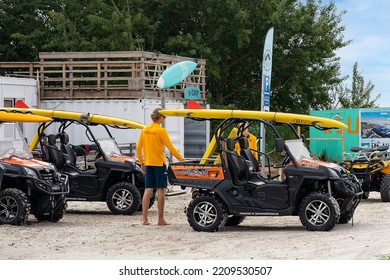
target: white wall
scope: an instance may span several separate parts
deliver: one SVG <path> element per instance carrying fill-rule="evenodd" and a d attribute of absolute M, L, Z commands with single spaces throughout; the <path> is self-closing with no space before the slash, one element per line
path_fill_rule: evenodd
<path fill-rule="evenodd" d="M 37 82 L 35 79 L 25 78 L 20 78 L 6 77 L 0 76 L 0 107 L 4 107 L 4 99 L 9 99 L 22 100 L 29 106 L 33 108 L 38 106 Z M 31 123 L 23 123 L 23 131 L 25 135 L 28 139 L 32 139 L 32 138 L 37 130 L 39 124 Z"/>
<path fill-rule="evenodd" d="M 147 125 L 151 122 L 150 115 L 156 107 L 163 107 L 166 109 L 183 109 L 184 105 L 181 101 L 165 99 L 164 106 L 162 106 L 162 101 L 158 99 L 118 100 L 47 100 L 39 102 L 37 83 L 35 79 L 20 78 L 0 77 L 0 107 L 4 107 L 4 98 L 22 99 L 30 108 L 37 108 L 81 112 L 104 115 L 128 119 Z M 184 118 L 168 117 L 164 123 L 173 144 L 184 156 Z M 111 132 L 119 144 L 132 143 L 137 143 L 140 132 L 139 129 L 124 130 L 122 129 L 110 129 Z M 88 143 L 84 134 L 75 126 L 69 133 L 71 143 L 77 144 Z M 24 134 L 28 140 L 33 139 L 39 124 L 25 123 L 23 125 Z M 99 132 L 98 132 L 98 137 L 103 137 L 107 135 Z M 55 132 L 55 128 L 48 133 Z"/>
<path fill-rule="evenodd" d="M 65 100 L 41 101 L 41 109 L 60 110 L 71 111 L 105 115 L 115 117 L 129 119 L 147 125 L 151 122 L 150 115 L 156 107 L 162 107 L 160 100 L 146 99 L 142 100 Z M 184 118 L 166 118 L 165 125 L 173 145 L 184 155 Z M 139 129 L 124 130 L 118 129 L 109 129 L 118 143 L 137 143 L 140 133 Z M 78 144 L 86 143 L 85 137 L 75 125 L 72 130 L 68 130 L 71 143 Z M 176 101 L 171 101 L 167 100 L 165 104 L 165 109 L 184 109 L 183 103 Z M 97 137 L 102 137 L 106 135 L 97 131 Z M 55 131 L 48 131 L 49 133 Z"/>

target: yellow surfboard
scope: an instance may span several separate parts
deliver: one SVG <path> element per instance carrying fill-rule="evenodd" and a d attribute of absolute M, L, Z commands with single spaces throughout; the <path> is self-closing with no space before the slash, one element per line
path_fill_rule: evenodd
<path fill-rule="evenodd" d="M 316 126 L 327 128 L 337 128 L 346 129 L 348 126 L 336 120 L 321 117 L 299 114 L 272 112 L 241 110 L 229 110 L 207 109 L 178 109 L 176 110 L 163 110 L 159 111 L 162 115 L 199 119 L 225 119 L 230 117 L 241 118 L 249 118 L 266 120 L 270 122 L 287 123 L 299 125 Z M 216 142 L 214 136 L 204 154 L 200 163 L 208 163 L 210 158 L 216 149 Z M 213 163 L 217 163 L 221 160 L 219 158 Z M 229 135 L 229 137 L 234 137 L 234 135 Z M 231 134 L 235 134 L 232 130 Z"/>
<path fill-rule="evenodd" d="M 339 121 L 327 118 L 319 117 L 308 115 L 287 113 L 275 112 L 252 111 L 246 110 L 228 110 L 206 109 L 178 109 L 176 110 L 161 110 L 160 113 L 166 116 L 172 116 L 199 119 L 225 119 L 230 117 L 243 118 L 249 118 L 260 119 L 272 122 L 296 124 L 296 125 L 319 126 L 327 128 L 338 128 L 345 129 L 349 127 Z"/>
<path fill-rule="evenodd" d="M 3 108 L 0 108 L 0 112 L 11 112 L 42 116 L 52 118 L 65 118 L 70 119 L 81 120 L 89 123 L 110 125 L 131 128 L 137 129 L 141 129 L 146 126 L 137 122 L 125 119 L 114 117 L 96 114 L 92 114 L 79 112 L 68 111 L 54 110 L 38 109 L 24 108 L 14 108 L 7 107 Z"/>
<path fill-rule="evenodd" d="M 0 111 L 0 122 L 39 122 L 37 123 L 43 122 L 47 122 L 52 120 L 51 118 L 47 117 L 39 116 L 30 114 L 14 113 L 10 113 L 2 111 Z"/>
<path fill-rule="evenodd" d="M 141 129 L 145 127 L 145 125 L 137 122 L 125 119 L 115 117 L 93 114 L 78 112 L 55 110 L 37 109 L 25 108 L 21 108 L 3 107 L 5 108 L 0 108 L 0 112 L 6 114 L 11 113 L 16 113 L 19 115 L 31 116 L 40 117 L 46 119 L 51 120 L 55 118 L 62 118 L 67 119 L 80 120 L 92 124 L 101 124 L 127 128 L 134 129 Z M 30 149 L 35 149 L 39 141 L 37 132 L 30 144 Z"/>

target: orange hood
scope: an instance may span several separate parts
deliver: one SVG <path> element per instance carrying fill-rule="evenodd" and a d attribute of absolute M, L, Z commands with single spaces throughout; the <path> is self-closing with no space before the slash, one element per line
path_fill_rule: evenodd
<path fill-rule="evenodd" d="M 34 159 L 24 159 L 16 157 L 11 157 L 13 158 L 1 160 L 4 162 L 12 164 L 20 165 L 28 167 L 36 167 L 40 166 L 43 167 L 47 167 L 51 164 L 50 163 Z"/>
<path fill-rule="evenodd" d="M 320 166 L 324 166 L 325 167 L 335 169 L 340 169 L 340 167 L 339 165 L 334 163 L 317 160 L 309 159 L 304 158 L 302 161 L 298 162 L 298 165 L 304 167 L 316 169 L 319 169 Z"/>
<path fill-rule="evenodd" d="M 110 160 L 119 162 L 123 163 L 127 161 L 134 163 L 136 162 L 136 159 L 133 157 L 124 155 L 112 154 L 112 157 L 111 155 Z"/>

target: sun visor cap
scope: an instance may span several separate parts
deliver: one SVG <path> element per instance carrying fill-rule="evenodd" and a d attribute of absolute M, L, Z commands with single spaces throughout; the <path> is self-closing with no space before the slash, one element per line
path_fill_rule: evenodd
<path fill-rule="evenodd" d="M 162 108 L 158 107 L 159 108 L 155 108 L 152 113 L 151 116 L 152 120 L 156 120 L 160 118 L 160 117 L 164 117 L 164 118 L 166 117 L 159 113 L 160 110 L 164 110 Z"/>

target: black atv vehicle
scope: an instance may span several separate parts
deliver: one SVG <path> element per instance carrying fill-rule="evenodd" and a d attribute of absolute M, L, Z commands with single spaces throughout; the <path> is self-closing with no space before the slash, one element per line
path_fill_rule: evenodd
<path fill-rule="evenodd" d="M 116 126 L 106 125 L 102 123 L 90 123 L 88 119 L 80 120 L 53 117 L 53 121 L 43 124 L 39 128 L 39 139 L 41 150 L 43 160 L 54 164 L 62 174 L 66 174 L 69 178 L 70 192 L 67 197 L 69 201 L 105 201 L 108 207 L 112 213 L 130 215 L 137 211 L 142 209 L 141 198 L 144 192 L 144 176 L 136 159 L 130 156 L 123 155 L 115 140 L 110 132 L 109 127 L 124 128 Z M 76 145 L 69 143 L 69 137 L 67 131 L 74 133 L 84 133 L 88 143 Z M 106 136 L 103 138 L 95 138 L 96 132 L 101 135 L 102 131 Z M 155 200 L 155 195 L 152 195 L 150 203 L 150 208 Z M 55 133 L 47 134 L 47 131 L 53 131 L 54 128 Z"/>
<path fill-rule="evenodd" d="M 373 148 L 367 148 L 354 146 L 350 148 L 352 153 L 345 153 L 343 162 L 339 164 L 350 173 L 355 175 L 362 184 L 363 194 L 363 199 L 368 199 L 370 192 L 375 191 L 380 193 L 381 199 L 384 202 L 390 202 L 390 161 L 387 157 L 388 146 L 380 146 Z"/>
<path fill-rule="evenodd" d="M 194 230 L 212 232 L 217 231 L 224 225 L 235 226 L 242 222 L 246 216 L 299 216 L 304 227 L 311 231 L 331 231 L 337 223 L 347 223 L 353 216 L 355 210 L 361 199 L 362 192 L 361 187 L 355 176 L 347 174 L 343 168 L 338 165 L 313 159 L 302 138 L 300 138 L 291 124 L 281 124 L 293 133 L 293 140 L 283 140 L 279 131 L 279 125 L 257 119 L 229 118 L 220 123 L 216 130 L 215 136 L 217 147 L 217 158 L 214 163 L 204 164 L 195 161 L 183 163 L 171 163 L 168 171 L 170 182 L 179 186 L 199 189 L 199 195 L 193 197 L 186 210 L 188 221 Z M 242 132 L 248 127 L 252 125 L 259 127 L 261 122 L 267 130 L 267 135 L 274 136 L 275 146 L 275 153 L 284 153 L 280 164 L 272 166 L 283 170 L 284 180 L 277 175 L 271 175 L 271 169 L 270 160 L 267 154 L 261 154 L 266 160 L 268 166 L 261 166 L 252 154 L 259 151 L 249 150 L 247 137 L 243 137 Z M 230 138 L 232 129 L 240 125 L 235 137 Z M 237 153 L 237 144 L 240 148 Z"/>
<path fill-rule="evenodd" d="M 2 166 L 3 177 L 0 186 L 0 224 L 22 225 L 26 222 L 30 213 L 34 215 L 38 221 L 44 221 L 57 222 L 62 219 L 66 209 L 66 195 L 69 191 L 68 176 L 59 173 L 53 164 L 34 159 L 22 134 L 17 123 L 0 123 L 0 162 Z"/>

